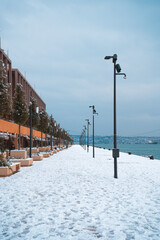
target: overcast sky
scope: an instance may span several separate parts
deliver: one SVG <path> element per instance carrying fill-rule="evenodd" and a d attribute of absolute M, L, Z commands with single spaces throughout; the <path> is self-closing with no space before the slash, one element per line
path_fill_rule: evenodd
<path fill-rule="evenodd" d="M 5 51 L 9 50 L 9 56 L 12 61 L 12 66 L 18 68 L 22 73 L 26 72 L 27 79 L 46 103 L 48 113 L 53 115 L 56 121 L 71 134 L 80 134 L 86 118 L 92 119 L 92 113 L 88 106 L 94 104 L 99 115 L 95 117 L 95 129 L 96 135 L 113 135 L 113 65 L 112 61 L 105 61 L 104 56 L 116 53 L 123 72 L 127 73 L 127 80 L 120 76 L 117 77 L 117 127 L 118 135 L 125 136 L 147 135 L 152 136 L 160 136 L 160 0 L 151 0 L 57 0 L 0 0 L 0 34 L 2 41 L 2 47 Z"/>

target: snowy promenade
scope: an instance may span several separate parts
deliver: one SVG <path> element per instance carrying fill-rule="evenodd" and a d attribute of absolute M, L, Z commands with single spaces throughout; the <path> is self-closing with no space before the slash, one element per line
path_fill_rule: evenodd
<path fill-rule="evenodd" d="M 160 240 L 160 161 L 156 160 L 151 160 L 136 156 L 121 153 L 121 157 L 118 160 L 118 179 L 113 179 L 113 160 L 111 157 L 111 151 L 100 149 L 96 149 L 96 158 L 93 160 L 91 149 L 89 154 L 79 146 L 73 146 L 72 148 L 65 150 L 54 155 L 39 162 L 34 162 L 33 167 L 21 168 L 20 172 L 7 178 L 0 178 L 0 184 L 1 188 L 0 197 L 0 239 L 13 240 L 21 239 L 25 240 L 40 239 L 79 240 L 101 239 L 110 240 Z"/>

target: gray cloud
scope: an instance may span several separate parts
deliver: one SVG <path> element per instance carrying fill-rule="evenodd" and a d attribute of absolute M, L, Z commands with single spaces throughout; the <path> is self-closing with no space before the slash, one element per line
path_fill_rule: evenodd
<path fill-rule="evenodd" d="M 105 1 L 83 1 L 36 1 L 16 1 L 1 0 L 2 14 L 0 18 L 0 33 L 2 37 L 2 47 L 9 50 L 10 56 L 13 62 L 13 66 L 19 68 L 22 72 L 26 71 L 28 80 L 35 88 L 47 104 L 47 108 L 49 113 L 54 115 L 55 119 L 61 123 L 63 127 L 77 133 L 81 131 L 85 118 L 91 116 L 91 110 L 87 107 L 91 104 L 95 104 L 100 115 L 96 120 L 96 133 L 102 135 L 112 134 L 113 108 L 113 65 L 111 61 L 103 61 L 104 55 L 117 53 L 123 71 L 127 72 L 127 81 L 120 77 L 117 78 L 118 133 L 122 135 L 132 135 L 136 133 L 158 128 L 160 115 L 159 106 L 160 97 L 159 93 L 160 85 L 159 69 L 160 35 L 159 31 L 160 15 L 159 17 L 160 3 L 157 1 L 152 2 L 148 1 Z"/>

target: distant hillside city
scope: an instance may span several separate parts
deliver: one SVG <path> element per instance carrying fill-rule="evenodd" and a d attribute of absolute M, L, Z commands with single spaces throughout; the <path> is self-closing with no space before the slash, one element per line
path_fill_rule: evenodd
<path fill-rule="evenodd" d="M 120 144 L 160 144 L 160 137 L 128 137 L 124 137 L 118 136 L 117 139 L 117 143 Z M 102 144 L 102 145 L 106 144 L 106 148 L 109 143 L 109 145 L 113 143 L 113 136 L 95 136 L 95 147 L 96 145 L 98 146 Z M 79 143 L 79 139 L 80 135 L 72 135 L 73 140 L 74 138 L 74 143 L 77 144 Z M 92 145 L 92 137 L 91 135 L 89 139 L 90 145 Z"/>

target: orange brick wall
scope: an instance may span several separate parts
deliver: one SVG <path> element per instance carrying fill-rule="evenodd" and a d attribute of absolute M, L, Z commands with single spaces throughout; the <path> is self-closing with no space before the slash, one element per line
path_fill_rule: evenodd
<path fill-rule="evenodd" d="M 8 131 L 10 133 L 15 134 L 13 133 L 19 134 L 19 125 L 5 120 L 0 119 L 0 131 L 2 132 L 6 132 Z M 30 136 L 30 128 L 22 126 L 21 127 L 21 134 L 24 135 Z M 41 139 L 41 132 L 33 129 L 33 136 L 36 137 L 40 137 Z M 43 132 L 42 134 L 42 138 L 45 138 L 45 134 Z"/>

